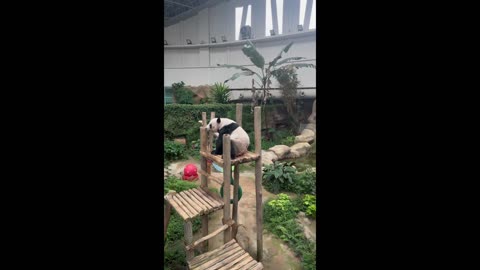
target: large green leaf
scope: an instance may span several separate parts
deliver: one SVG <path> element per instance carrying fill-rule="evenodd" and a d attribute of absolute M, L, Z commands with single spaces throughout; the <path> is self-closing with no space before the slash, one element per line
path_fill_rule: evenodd
<path fill-rule="evenodd" d="M 276 65 L 277 61 L 282 57 L 283 52 L 287 53 L 290 48 L 293 44 L 293 42 L 291 42 L 281 50 L 277 57 L 274 58 L 269 64 L 269 68 Z"/>
<path fill-rule="evenodd" d="M 227 81 L 232 81 L 236 79 L 241 76 L 250 76 L 254 75 L 254 73 L 250 71 L 243 71 L 245 72 L 235 73 L 234 76 L 233 74 L 231 78 L 227 79 L 224 83 L 229 82 Z"/>
<path fill-rule="evenodd" d="M 239 69 L 243 71 L 247 71 L 251 72 L 257 76 L 261 81 L 262 79 L 262 77 L 256 72 L 255 72 L 252 70 L 243 66 L 238 65 L 234 65 L 224 64 L 223 65 L 217 64 L 217 66 L 222 67 L 230 68 L 234 68 Z"/>
<path fill-rule="evenodd" d="M 247 40 L 247 42 L 242 49 L 243 53 L 248 57 L 254 65 L 263 70 L 265 63 L 264 57 L 256 50 L 256 48 L 250 40 Z"/>
<path fill-rule="evenodd" d="M 301 68 L 315 68 L 317 67 L 313 64 L 298 63 L 290 64 L 292 63 L 285 65 L 280 68 L 289 67 L 294 67 L 298 69 Z"/>
<path fill-rule="evenodd" d="M 280 61 L 279 60 L 277 64 L 276 62 L 276 66 L 280 65 L 287 62 L 292 61 L 304 59 L 307 59 L 304 57 L 288 57 L 290 58 L 286 58 Z"/>

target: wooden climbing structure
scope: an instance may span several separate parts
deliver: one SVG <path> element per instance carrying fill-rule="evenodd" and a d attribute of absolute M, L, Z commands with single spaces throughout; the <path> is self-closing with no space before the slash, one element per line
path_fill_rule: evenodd
<path fill-rule="evenodd" d="M 164 234 L 165 238 L 172 206 L 184 221 L 184 227 L 187 263 L 190 270 L 250 269 L 263 269 L 262 261 L 263 243 L 262 191 L 261 182 L 262 173 L 261 154 L 261 122 L 260 107 L 255 107 L 254 114 L 255 152 L 249 152 L 232 160 L 230 154 L 230 135 L 223 135 L 223 156 L 211 154 L 213 143 L 213 132 L 207 133 L 207 123 L 206 112 L 202 112 L 202 127 L 200 127 L 201 153 L 201 183 L 200 187 L 178 193 L 170 192 L 164 197 L 166 202 L 165 213 Z M 257 261 L 238 244 L 235 238 L 238 227 L 239 164 L 255 161 L 256 216 L 257 240 Z M 222 221 L 224 225 L 209 234 L 208 229 L 208 215 L 223 208 L 223 217 Z M 192 218 L 202 217 L 202 237 L 193 243 Z M 224 231 L 224 245 L 208 252 L 208 240 Z M 223 198 L 208 190 L 208 180 L 212 180 L 222 185 L 225 191 Z M 208 160 L 212 161 L 223 167 L 223 179 L 211 175 Z M 236 123 L 242 127 L 242 104 L 236 104 Z M 234 166 L 233 187 L 233 201 L 230 192 L 232 164 Z M 203 248 L 203 254 L 194 257 L 194 248 Z M 215 113 L 211 112 L 211 119 L 215 119 Z M 231 212 L 230 204 L 233 204 Z"/>

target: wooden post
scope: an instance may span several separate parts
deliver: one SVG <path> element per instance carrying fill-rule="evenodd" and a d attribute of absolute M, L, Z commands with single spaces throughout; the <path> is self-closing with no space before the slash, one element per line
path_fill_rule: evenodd
<path fill-rule="evenodd" d="M 206 127 L 200 127 L 200 139 L 201 143 L 200 145 L 201 151 L 206 151 L 207 147 L 207 134 Z M 208 215 L 203 215 L 202 218 L 202 237 L 208 235 Z M 207 171 L 207 160 L 205 157 L 201 156 L 201 162 L 200 160 L 201 170 L 206 171 Z M 208 180 L 206 176 L 202 174 L 201 175 L 201 187 L 209 188 L 208 187 Z M 206 241 L 202 244 L 204 252 L 208 250 L 208 241 Z"/>
<path fill-rule="evenodd" d="M 187 246 L 193 243 L 193 232 L 192 225 L 191 221 L 186 221 L 184 224 L 185 245 L 186 246 Z M 186 251 L 186 255 L 187 261 L 191 260 L 194 256 L 194 250 L 192 249 Z"/>
<path fill-rule="evenodd" d="M 259 155 L 258 159 L 255 163 L 255 179 L 256 201 L 256 212 L 257 234 L 257 261 L 260 262 L 262 261 L 263 253 L 263 224 L 262 185 L 262 169 L 261 146 L 261 107 L 258 106 L 254 108 L 254 122 L 255 144 L 255 153 Z"/>
<path fill-rule="evenodd" d="M 238 225 L 238 202 L 239 178 L 239 172 L 240 168 L 239 164 L 236 164 L 234 168 L 234 181 L 233 200 L 233 220 L 234 220 L 236 225 Z"/>
<path fill-rule="evenodd" d="M 208 135 L 208 153 L 210 153 L 213 149 L 213 132 L 209 132 Z M 215 112 L 211 112 L 211 117 L 210 121 L 211 120 L 215 119 Z"/>
<path fill-rule="evenodd" d="M 167 235 L 167 231 L 170 217 L 171 213 L 171 204 L 166 201 L 165 200 L 164 218 L 165 216 L 164 223 L 164 243 L 165 245 Z"/>
<path fill-rule="evenodd" d="M 228 221 L 231 217 L 230 212 L 230 196 L 231 190 L 230 192 L 231 169 L 231 148 L 230 135 L 226 134 L 223 137 L 223 160 L 224 164 L 223 168 L 224 174 L 223 173 L 224 182 L 223 180 L 224 202 L 224 222 Z M 231 228 L 227 228 L 224 233 L 224 245 L 231 240 Z"/>
<path fill-rule="evenodd" d="M 206 112 L 202 112 L 202 126 L 205 127 L 207 123 Z"/>
<path fill-rule="evenodd" d="M 243 104 L 241 103 L 237 103 L 236 106 L 236 121 L 239 126 L 242 126 L 242 120 Z"/>

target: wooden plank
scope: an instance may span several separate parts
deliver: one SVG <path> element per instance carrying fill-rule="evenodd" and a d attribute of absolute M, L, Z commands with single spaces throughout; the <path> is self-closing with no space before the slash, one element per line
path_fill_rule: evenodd
<path fill-rule="evenodd" d="M 192 243 L 193 239 L 193 232 L 192 225 L 191 221 L 188 221 L 184 223 L 184 227 L 185 243 L 186 245 L 190 245 Z M 192 250 L 187 250 L 186 252 L 186 256 L 187 260 L 191 260 L 194 256 L 194 251 Z"/>
<path fill-rule="evenodd" d="M 198 256 L 193 259 L 188 263 L 191 269 L 195 268 L 208 261 L 231 250 L 232 250 L 240 245 L 234 241 L 236 240 L 233 240 L 226 244 L 225 244 L 218 248 L 212 251 L 202 254 Z"/>
<path fill-rule="evenodd" d="M 248 270 L 259 270 L 263 269 L 263 267 L 262 263 L 258 263 L 258 264 Z"/>
<path fill-rule="evenodd" d="M 198 203 L 194 202 L 187 194 L 185 191 L 181 191 L 183 192 L 178 193 L 189 205 L 189 206 L 193 207 L 194 210 L 195 208 L 196 213 L 201 214 L 205 213 L 204 212 L 203 207 L 202 209 L 199 205 L 198 207 Z"/>
<path fill-rule="evenodd" d="M 232 220 L 231 219 L 228 223 L 220 227 L 216 230 L 210 234 L 206 236 L 199 239 L 189 246 L 187 246 L 187 250 L 193 249 L 201 243 L 206 240 L 210 239 L 226 229 L 234 224 L 234 221 Z"/>
<path fill-rule="evenodd" d="M 208 178 L 207 179 L 215 181 L 217 184 L 222 185 L 223 183 L 223 179 L 221 179 L 208 173 L 208 172 L 201 170 L 200 170 L 197 172 L 204 176 Z"/>
<path fill-rule="evenodd" d="M 233 261 L 237 259 L 246 255 L 248 256 L 248 253 L 242 249 L 241 251 L 236 253 L 229 257 L 228 257 L 222 261 L 219 262 L 208 269 L 210 270 L 217 270 L 222 267 L 229 264 Z"/>
<path fill-rule="evenodd" d="M 211 200 L 212 199 L 206 197 L 206 195 L 201 192 L 200 189 L 196 188 L 198 189 L 192 189 L 192 191 L 196 193 L 200 198 L 210 206 L 210 209 L 213 209 L 217 207 L 217 204 Z"/>
<path fill-rule="evenodd" d="M 197 205 L 203 209 L 203 213 L 207 213 L 210 209 L 210 206 L 205 202 L 198 197 L 197 196 L 192 190 L 188 190 L 184 192 L 190 196 L 190 197 L 192 201 L 194 201 Z"/>
<path fill-rule="evenodd" d="M 238 201 L 239 179 L 240 169 L 239 165 L 235 165 L 234 174 L 234 181 L 233 200 L 233 207 L 232 211 L 233 213 L 233 220 L 234 220 L 237 225 L 238 223 L 238 209 L 239 209 L 238 205 Z"/>
<path fill-rule="evenodd" d="M 252 259 L 244 263 L 243 262 L 237 265 L 236 265 L 229 270 L 246 270 L 256 265 L 259 262 L 257 262 L 250 257 Z"/>
<path fill-rule="evenodd" d="M 209 197 L 210 198 L 214 200 L 220 204 L 220 206 L 223 206 L 224 202 L 223 204 L 223 199 L 219 194 L 215 193 L 210 190 L 204 188 L 200 188 L 203 192 L 207 193 Z"/>
<path fill-rule="evenodd" d="M 193 210 L 190 210 L 180 198 L 179 196 L 175 196 L 171 199 L 174 201 L 179 205 L 184 212 L 188 214 L 190 218 L 194 218 L 195 217 L 195 213 L 192 213 Z"/>
<path fill-rule="evenodd" d="M 259 155 L 259 157 L 256 161 L 255 168 L 255 180 L 256 202 L 256 211 L 257 245 L 257 261 L 260 262 L 262 261 L 263 253 L 263 226 L 262 195 L 262 171 L 261 148 L 261 108 L 258 106 L 254 108 L 254 121 L 255 143 L 255 153 Z"/>
<path fill-rule="evenodd" d="M 166 199 L 172 206 L 175 210 L 182 218 L 182 219 L 186 220 L 190 220 L 190 215 L 186 213 L 183 209 L 177 202 L 173 200 L 173 194 L 167 194 L 168 198 Z"/>
<path fill-rule="evenodd" d="M 241 103 L 237 103 L 236 106 L 236 122 L 241 128 L 242 124 L 242 120 L 243 104 Z"/>
<path fill-rule="evenodd" d="M 191 190 L 190 191 L 195 198 L 202 203 L 203 206 L 207 208 L 208 209 L 204 212 L 206 213 L 213 212 L 212 207 L 208 202 L 203 199 L 203 196 L 198 195 L 193 189 Z"/>
<path fill-rule="evenodd" d="M 252 257 L 249 257 L 247 260 L 239 262 L 239 263 L 233 266 L 230 270 L 247 269 L 253 266 L 258 263 L 255 261 L 254 261 Z"/>
<path fill-rule="evenodd" d="M 261 154 L 257 154 L 252 152 L 248 152 L 244 154 L 235 158 L 235 159 L 231 160 L 231 165 L 241 164 L 249 162 L 258 160 Z M 222 156 L 218 155 L 213 155 L 206 151 L 200 151 L 201 156 L 206 158 L 209 160 L 211 160 L 216 163 L 220 166 L 223 167 L 224 162 L 223 161 Z"/>
<path fill-rule="evenodd" d="M 223 254 L 219 256 L 214 257 L 212 260 L 208 261 L 196 268 L 194 269 L 199 270 L 204 270 L 208 269 L 212 266 L 225 259 L 235 254 L 235 253 L 243 251 L 241 247 L 240 246 L 236 246 L 235 248 L 230 251 Z"/>
<path fill-rule="evenodd" d="M 248 261 L 248 262 L 252 260 L 253 260 L 249 255 L 246 251 L 245 253 L 236 259 L 226 265 L 225 265 L 218 269 L 219 270 L 228 270 L 232 267 L 237 263 L 238 263 L 249 260 Z M 250 260 L 247 259 L 250 258 Z"/>
<path fill-rule="evenodd" d="M 222 202 L 218 201 L 211 193 L 209 190 L 206 190 L 202 188 L 198 188 L 197 190 L 201 193 L 202 193 L 204 197 L 202 198 L 207 199 L 215 205 L 214 207 L 217 208 L 222 206 Z"/>
<path fill-rule="evenodd" d="M 231 167 L 231 146 L 230 135 L 226 134 L 223 137 L 223 162 L 224 160 L 223 170 L 224 174 L 223 175 L 223 183 L 224 197 L 223 195 L 224 203 L 224 220 L 228 220 L 231 219 L 230 206 L 230 189 Z M 231 240 L 231 230 L 227 229 L 224 233 L 224 244 Z"/>

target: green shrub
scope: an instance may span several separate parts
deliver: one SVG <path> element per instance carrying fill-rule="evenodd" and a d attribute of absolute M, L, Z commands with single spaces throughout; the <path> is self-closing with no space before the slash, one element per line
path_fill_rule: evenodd
<path fill-rule="evenodd" d="M 194 96 L 192 91 L 185 87 L 185 84 L 182 80 L 180 83 L 176 83 L 172 84 L 173 92 L 173 94 L 175 98 L 176 103 L 181 104 L 193 104 L 193 96 Z"/>
<path fill-rule="evenodd" d="M 170 141 L 164 141 L 164 159 L 169 161 L 182 159 L 185 158 L 185 145 L 176 142 Z"/>
<path fill-rule="evenodd" d="M 216 83 L 211 87 L 212 98 L 215 103 L 227 104 L 229 102 L 230 98 L 230 92 L 229 88 L 226 84 L 222 83 Z"/>
<path fill-rule="evenodd" d="M 304 210 L 307 216 L 314 219 L 316 218 L 316 196 L 306 194 L 303 199 Z"/>
<path fill-rule="evenodd" d="M 265 228 L 272 233 L 287 243 L 294 251 L 296 255 L 301 257 L 303 269 L 316 269 L 316 247 L 315 243 L 305 237 L 302 227 L 297 222 L 295 218 L 300 209 L 296 205 L 298 201 L 302 202 L 302 199 L 298 199 L 292 200 L 288 195 L 280 194 L 275 199 L 267 201 L 264 205 L 264 214 Z"/>
<path fill-rule="evenodd" d="M 275 194 L 279 193 L 281 191 L 286 191 L 290 189 L 290 187 L 294 185 L 293 179 L 297 170 L 292 166 L 292 163 L 273 162 L 275 163 L 266 166 L 263 170 L 264 173 L 262 179 L 262 183 L 266 190 Z"/>
<path fill-rule="evenodd" d="M 280 144 L 290 146 L 294 145 L 295 137 L 296 136 L 288 136 L 286 137 L 282 139 L 281 138 Z"/>
<path fill-rule="evenodd" d="M 315 195 L 316 193 L 316 172 L 310 168 L 305 171 L 301 173 L 296 174 L 294 178 L 295 185 L 289 187 L 288 191 L 290 191 L 294 192 L 298 194 L 310 194 Z"/>

